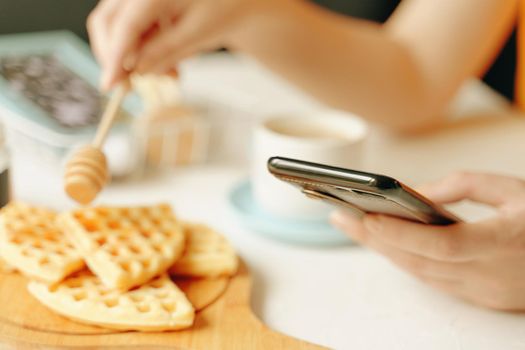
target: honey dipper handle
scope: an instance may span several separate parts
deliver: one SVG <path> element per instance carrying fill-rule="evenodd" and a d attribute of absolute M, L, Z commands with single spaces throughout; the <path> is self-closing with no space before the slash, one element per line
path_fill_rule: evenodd
<path fill-rule="evenodd" d="M 129 88 L 129 82 L 124 82 L 118 86 L 116 90 L 109 100 L 103 115 L 100 122 L 92 145 L 96 148 L 101 149 L 108 133 L 113 123 L 118 111 L 121 104 L 128 92 Z"/>

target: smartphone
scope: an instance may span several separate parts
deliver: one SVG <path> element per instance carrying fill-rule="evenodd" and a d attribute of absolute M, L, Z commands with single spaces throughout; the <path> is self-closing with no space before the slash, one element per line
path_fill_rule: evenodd
<path fill-rule="evenodd" d="M 459 218 L 414 190 L 393 178 L 386 176 L 292 159 L 279 157 L 273 157 L 268 160 L 268 171 L 279 179 L 296 187 L 310 198 L 324 201 L 330 204 L 349 209 L 359 215 L 363 215 L 367 213 L 374 213 L 383 214 L 422 223 L 434 225 L 448 225 L 462 221 Z"/>

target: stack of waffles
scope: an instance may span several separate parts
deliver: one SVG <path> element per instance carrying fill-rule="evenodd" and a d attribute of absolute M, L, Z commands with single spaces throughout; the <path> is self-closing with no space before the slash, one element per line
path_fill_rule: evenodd
<path fill-rule="evenodd" d="M 234 250 L 224 237 L 205 225 L 181 222 L 177 219 L 168 205 L 127 208 L 107 207 L 85 208 L 59 214 L 44 208 L 39 208 L 19 202 L 12 202 L 0 211 L 0 272 L 16 270 L 30 279 L 28 286 L 30 293 L 43 304 L 55 312 L 71 319 L 85 323 L 113 329 L 151 331 L 177 330 L 192 327 L 195 315 L 194 308 L 183 293 L 171 279 L 169 275 L 199 277 L 231 276 L 237 271 L 238 261 Z"/>

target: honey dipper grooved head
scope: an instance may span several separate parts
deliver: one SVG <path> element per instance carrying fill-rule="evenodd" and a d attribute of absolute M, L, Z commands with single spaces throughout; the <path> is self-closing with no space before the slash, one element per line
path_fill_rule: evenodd
<path fill-rule="evenodd" d="M 65 184 L 65 190 L 69 197 L 82 204 L 88 204 L 96 197 L 108 180 L 108 175 L 106 157 L 99 149 L 92 146 L 84 146 L 73 155 L 66 164 L 64 180 Z"/>

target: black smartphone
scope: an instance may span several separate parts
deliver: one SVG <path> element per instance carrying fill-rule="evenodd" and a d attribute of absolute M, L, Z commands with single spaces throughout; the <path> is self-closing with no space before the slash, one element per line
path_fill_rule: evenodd
<path fill-rule="evenodd" d="M 438 225 L 448 225 L 462 221 L 458 217 L 433 202 L 409 187 L 393 178 L 386 176 L 292 159 L 279 157 L 273 157 L 268 160 L 268 170 L 279 179 L 299 188 L 307 197 L 350 209 L 361 215 L 368 213 L 379 213 L 427 224 Z"/>

